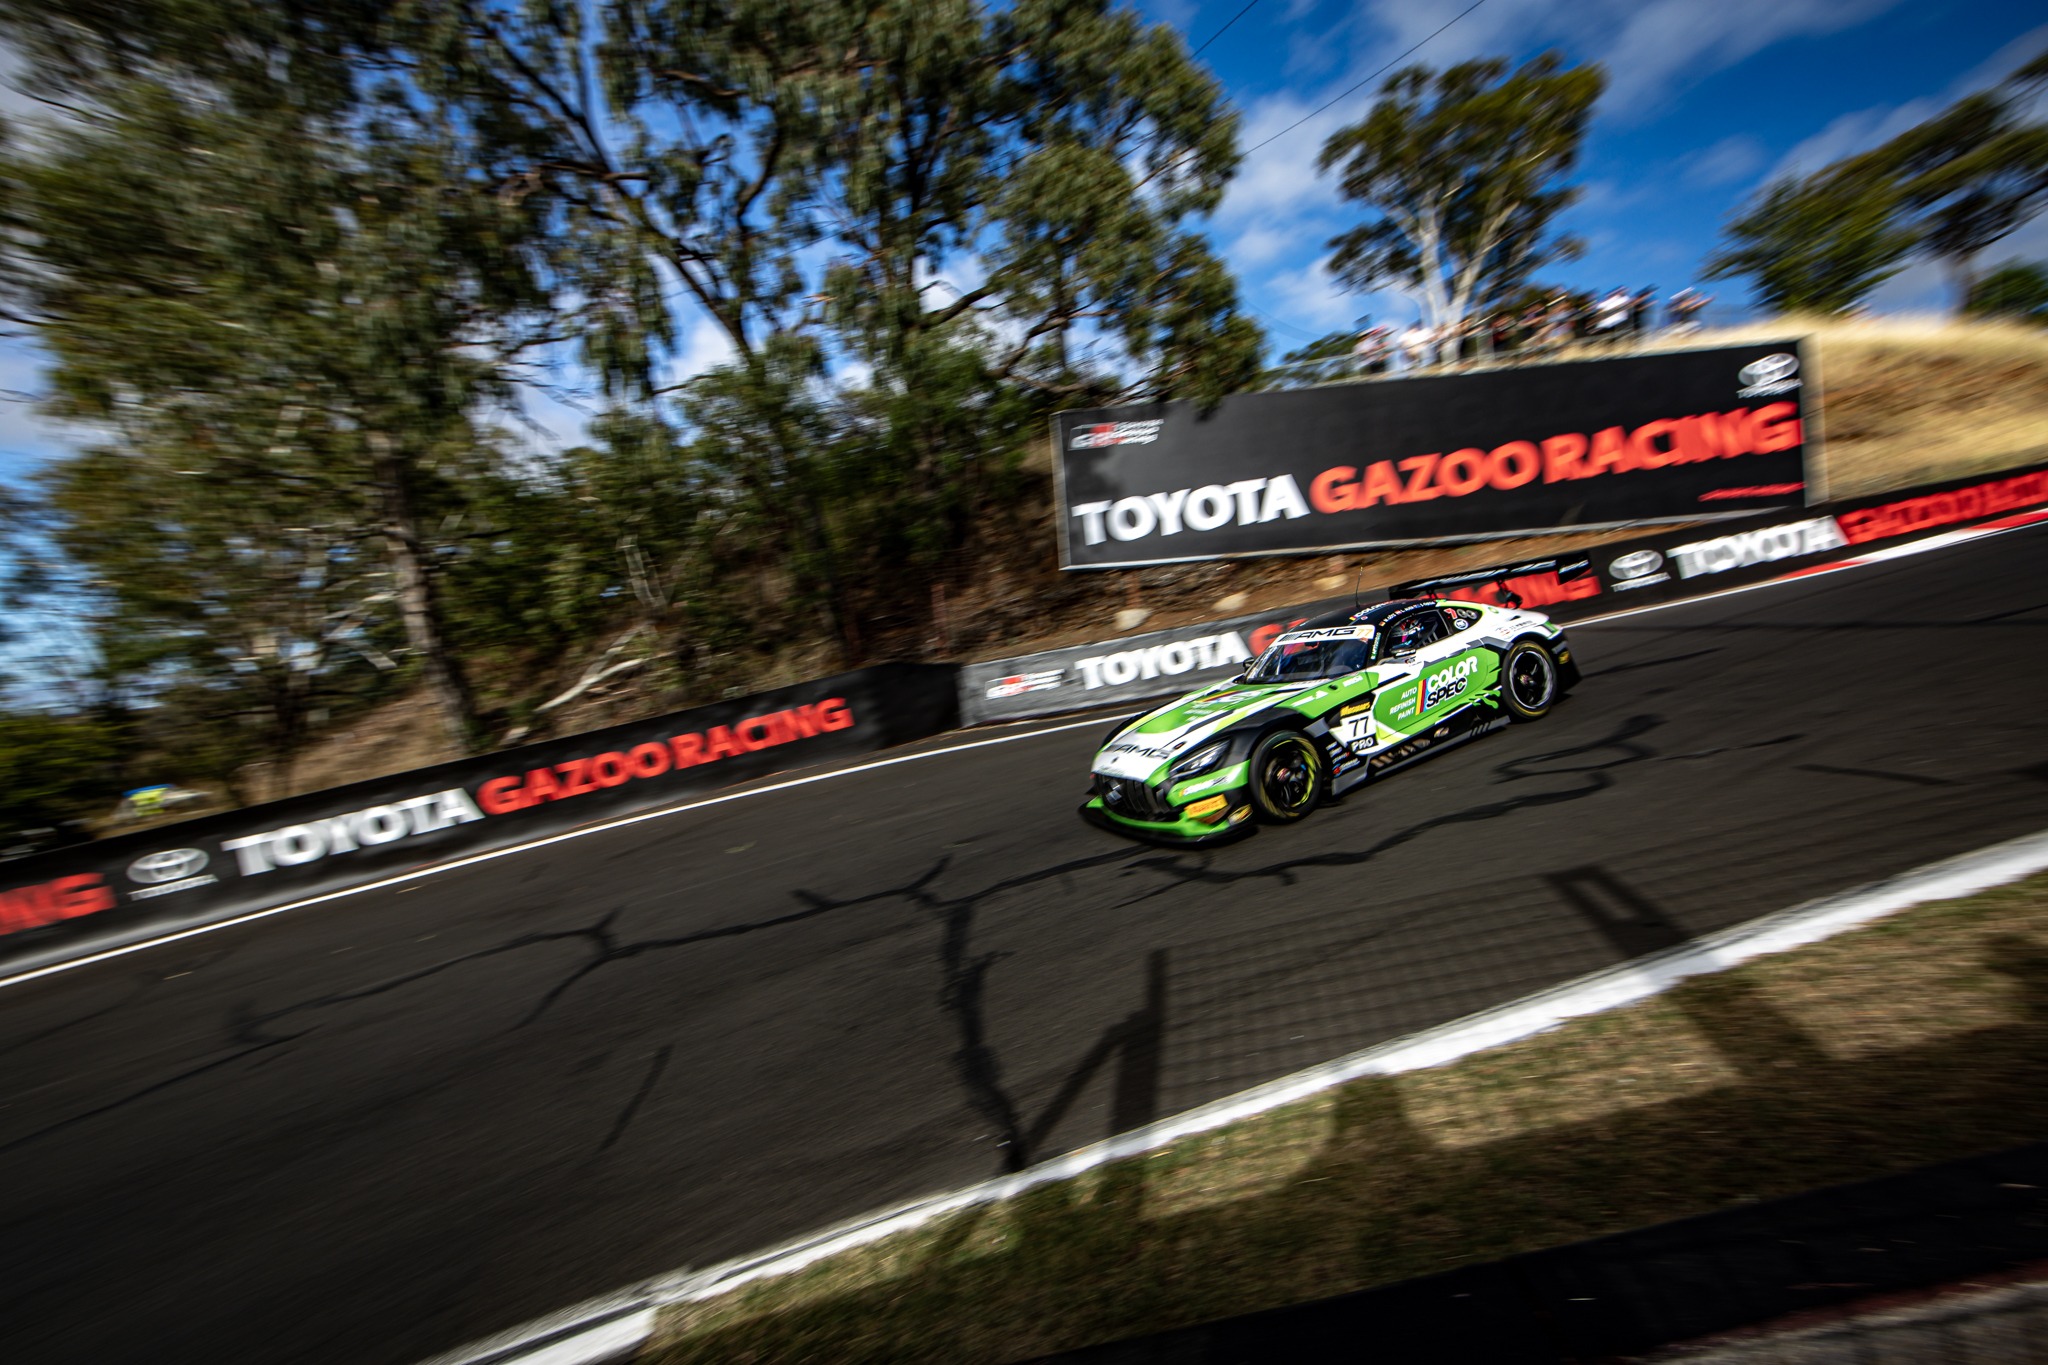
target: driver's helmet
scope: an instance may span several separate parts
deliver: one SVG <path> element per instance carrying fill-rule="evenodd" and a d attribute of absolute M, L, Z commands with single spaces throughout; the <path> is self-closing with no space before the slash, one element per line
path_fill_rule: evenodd
<path fill-rule="evenodd" d="M 1429 635 L 1427 618 L 1420 615 L 1405 618 L 1394 625 L 1390 641 L 1391 652 L 1405 652 L 1419 647 L 1428 641 Z"/>

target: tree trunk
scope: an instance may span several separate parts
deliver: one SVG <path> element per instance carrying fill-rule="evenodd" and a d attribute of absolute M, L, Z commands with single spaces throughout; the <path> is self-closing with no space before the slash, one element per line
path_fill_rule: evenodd
<path fill-rule="evenodd" d="M 369 436 L 380 499 L 384 534 L 390 551 L 396 597 L 410 648 L 421 663 L 424 678 L 438 708 L 446 734 L 461 755 L 471 751 L 477 730 L 473 697 L 466 675 L 447 641 L 437 591 L 413 514 L 405 466 L 388 434 L 372 431 Z"/>
<path fill-rule="evenodd" d="M 1948 274 L 1955 289 L 1954 314 L 1959 317 L 1966 315 L 1977 280 L 1974 252 L 1950 255 L 1946 262 Z"/>

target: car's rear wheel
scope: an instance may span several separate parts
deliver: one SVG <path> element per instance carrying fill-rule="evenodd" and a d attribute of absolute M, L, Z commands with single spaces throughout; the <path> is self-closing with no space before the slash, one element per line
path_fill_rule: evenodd
<path fill-rule="evenodd" d="M 1503 709 L 1517 721 L 1531 721 L 1541 718 L 1553 707 L 1560 694 L 1561 680 L 1558 665 L 1548 649 L 1537 641 L 1523 640 L 1511 647 L 1502 664 L 1501 701 Z"/>
<path fill-rule="evenodd" d="M 1314 810 L 1322 798 L 1324 786 L 1324 760 L 1321 752 L 1309 737 L 1288 729 L 1265 735 L 1254 748 L 1249 765 L 1249 792 L 1252 804 L 1259 817 L 1268 823 L 1288 823 L 1302 819 Z"/>

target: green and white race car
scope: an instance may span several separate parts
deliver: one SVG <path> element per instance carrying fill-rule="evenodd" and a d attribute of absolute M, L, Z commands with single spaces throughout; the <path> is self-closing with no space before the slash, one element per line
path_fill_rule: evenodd
<path fill-rule="evenodd" d="M 1468 738 L 1545 715 L 1579 676 L 1563 631 L 1540 614 L 1509 607 L 1435 598 L 1393 601 L 1312 618 L 1281 634 L 1237 675 L 1116 726 L 1093 761 L 1094 784 L 1082 817 L 1114 832 L 1160 843 L 1197 846 L 1245 833 L 1258 824 L 1302 820 L 1321 803 Z"/>

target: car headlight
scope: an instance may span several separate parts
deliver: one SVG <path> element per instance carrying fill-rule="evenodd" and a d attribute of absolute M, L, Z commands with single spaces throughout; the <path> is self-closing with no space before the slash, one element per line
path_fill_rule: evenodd
<path fill-rule="evenodd" d="M 1223 760 L 1229 749 L 1229 741 L 1222 741 L 1201 748 L 1173 765 L 1169 771 L 1169 782 L 1198 775 L 1217 767 Z"/>

